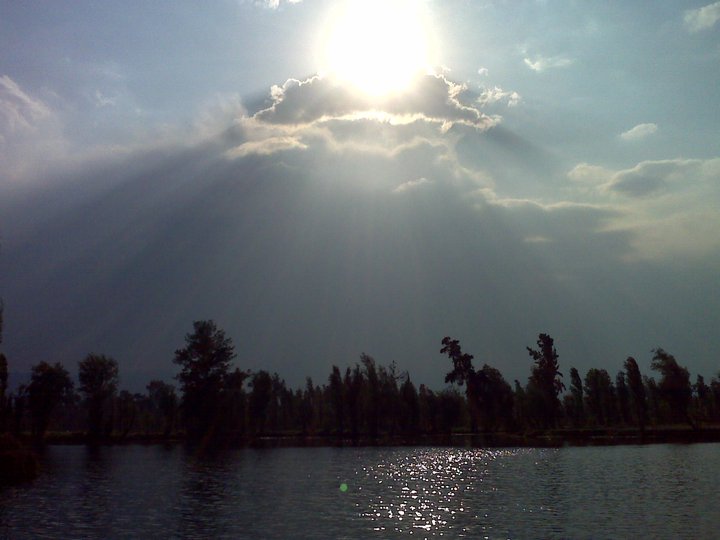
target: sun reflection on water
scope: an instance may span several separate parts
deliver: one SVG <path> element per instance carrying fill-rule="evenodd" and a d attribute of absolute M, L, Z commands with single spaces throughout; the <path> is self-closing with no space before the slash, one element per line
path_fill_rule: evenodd
<path fill-rule="evenodd" d="M 497 450 L 479 449 L 469 450 L 447 449 L 426 449 L 402 455 L 396 455 L 383 460 L 374 465 L 364 467 L 362 472 L 366 478 L 365 486 L 374 493 L 368 499 L 368 507 L 361 509 L 361 516 L 372 521 L 374 531 L 388 531 L 408 533 L 417 532 L 419 536 L 443 536 L 451 530 L 457 533 L 469 534 L 465 527 L 457 528 L 458 520 L 464 523 L 477 522 L 487 522 L 489 505 L 477 505 L 485 497 L 492 497 L 497 488 L 489 477 L 491 468 L 503 467 L 502 459 L 514 456 L 522 450 Z"/>

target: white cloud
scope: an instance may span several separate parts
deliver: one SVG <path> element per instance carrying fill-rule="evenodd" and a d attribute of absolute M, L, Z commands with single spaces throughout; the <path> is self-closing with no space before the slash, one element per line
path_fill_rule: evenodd
<path fill-rule="evenodd" d="M 620 136 L 623 140 L 630 141 L 634 141 L 643 139 L 647 137 L 656 133 L 658 129 L 657 125 L 653 123 L 643 123 L 635 126 L 629 130 L 622 133 Z"/>
<path fill-rule="evenodd" d="M 516 91 L 506 91 L 496 85 L 494 88 L 484 88 L 477 100 L 477 102 L 485 106 L 494 104 L 502 101 L 506 102 L 508 107 L 516 107 L 521 101 L 521 97 Z"/>
<path fill-rule="evenodd" d="M 418 122 L 426 122 L 437 126 L 444 132 L 456 125 L 466 125 L 482 131 L 497 124 L 498 119 L 487 116 L 471 104 L 464 103 L 462 95 L 468 87 L 448 80 L 442 75 L 423 75 L 416 80 L 411 92 L 382 98 L 360 94 L 328 78 L 316 76 L 303 81 L 290 79 L 282 86 L 274 86 L 271 91 L 272 106 L 256 113 L 254 118 L 260 122 L 284 125 L 306 125 L 325 122 L 335 119 L 355 120 L 370 118 L 398 124 Z"/>
<path fill-rule="evenodd" d="M 415 190 L 433 183 L 433 181 L 423 177 L 417 179 L 408 181 L 401 184 L 394 189 L 392 193 L 403 193 Z"/>
<path fill-rule="evenodd" d="M 700 8 L 685 11 L 684 16 L 684 22 L 688 30 L 693 33 L 712 28 L 720 19 L 720 2 L 716 2 Z"/>
<path fill-rule="evenodd" d="M 104 107 L 109 106 L 114 107 L 117 103 L 117 97 L 115 96 L 112 97 L 104 95 L 101 91 L 97 90 L 95 93 L 95 101 L 97 107 Z"/>
<path fill-rule="evenodd" d="M 590 185 L 594 184 L 597 185 L 608 182 L 614 172 L 601 166 L 592 165 L 585 163 L 580 163 L 567 173 L 568 178 L 574 182 Z"/>
<path fill-rule="evenodd" d="M 536 55 L 533 60 L 527 57 L 524 60 L 525 65 L 534 71 L 539 73 L 552 68 L 560 68 L 569 66 L 573 63 L 572 59 L 563 56 L 545 57 L 538 55 Z"/>
<path fill-rule="evenodd" d="M 605 186 L 605 190 L 631 197 L 641 197 L 659 194 L 671 188 L 675 184 L 685 184 L 682 189 L 692 188 L 699 181 L 706 180 L 716 168 L 716 162 L 720 164 L 720 160 L 696 160 L 674 159 L 670 160 L 646 161 L 640 163 L 633 168 L 617 171 Z"/>
<path fill-rule="evenodd" d="M 269 155 L 277 152 L 291 150 L 302 150 L 307 149 L 307 145 L 303 143 L 296 138 L 292 137 L 271 137 L 266 139 L 257 141 L 248 141 L 226 152 L 226 157 L 233 159 L 247 156 L 252 154 L 261 155 Z"/>
<path fill-rule="evenodd" d="M 32 97 L 22 90 L 18 84 L 6 74 L 0 77 L 0 134 L 16 133 L 20 131 L 34 129 L 39 121 L 51 115 L 49 107 L 40 100 Z"/>
<path fill-rule="evenodd" d="M 301 2 L 303 0 L 259 0 L 259 4 L 265 7 L 272 9 L 277 9 L 283 4 L 296 4 Z"/>
<path fill-rule="evenodd" d="M 720 237 L 716 232 L 720 227 L 720 213 L 717 208 L 717 202 L 720 198 L 720 158 L 708 159 L 674 159 L 641 162 L 631 168 L 615 170 L 583 163 L 575 167 L 567 176 L 574 181 L 593 185 L 596 196 L 611 196 L 618 214 L 612 221 L 609 229 L 630 231 L 633 235 L 634 257 L 664 259 L 679 256 L 704 256 L 720 251 Z"/>
<path fill-rule="evenodd" d="M 486 68 L 482 67 L 478 69 L 478 74 L 482 76 L 488 76 L 489 74 L 489 70 Z"/>

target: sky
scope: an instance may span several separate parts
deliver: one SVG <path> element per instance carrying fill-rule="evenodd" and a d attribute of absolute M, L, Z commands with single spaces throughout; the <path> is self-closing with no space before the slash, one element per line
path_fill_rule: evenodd
<path fill-rule="evenodd" d="M 5 308 L 4 349 L 12 372 L 27 373 L 39 361 L 62 362 L 75 374 L 77 362 L 90 352 L 112 355 L 120 364 L 121 386 L 140 390 L 153 377 L 171 381 L 178 368 L 171 361 L 196 319 L 213 319 L 236 344 L 238 368 L 278 372 L 291 386 L 326 381 L 332 365 L 353 366 L 363 352 L 433 388 L 442 388 L 449 361 L 438 353 L 444 336 L 453 336 L 481 364 L 496 366 L 508 380 L 526 381 L 532 364 L 526 350 L 544 332 L 555 338 L 561 371 L 606 368 L 613 376 L 632 355 L 648 375 L 653 348 L 663 347 L 694 375 L 717 376 L 720 362 L 720 2 L 626 2 L 415 0 L 322 1 L 250 0 L 56 3 L 0 0 L 0 289 Z"/>

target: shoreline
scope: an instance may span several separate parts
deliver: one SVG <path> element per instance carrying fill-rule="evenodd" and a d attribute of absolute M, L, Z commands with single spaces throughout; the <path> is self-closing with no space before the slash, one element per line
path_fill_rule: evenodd
<path fill-rule="evenodd" d="M 647 428 L 642 432 L 635 428 L 612 428 L 539 430 L 522 433 L 510 432 L 477 433 L 459 432 L 448 434 L 427 434 L 415 436 L 392 435 L 386 434 L 374 438 L 366 435 L 353 436 L 326 434 L 274 433 L 255 436 L 239 435 L 231 436 L 211 444 L 192 443 L 182 434 L 176 434 L 166 437 L 161 434 L 129 434 L 123 437 L 113 437 L 99 441 L 92 441 L 83 433 L 48 433 L 41 445 L 83 445 L 110 446 L 135 444 L 150 445 L 196 444 L 224 448 L 242 447 L 257 448 L 290 447 L 392 447 L 431 446 L 481 448 L 537 447 L 544 448 L 657 444 L 687 444 L 720 442 L 720 425 L 696 430 L 681 426 Z M 28 437 L 22 437 L 23 442 L 32 443 Z"/>

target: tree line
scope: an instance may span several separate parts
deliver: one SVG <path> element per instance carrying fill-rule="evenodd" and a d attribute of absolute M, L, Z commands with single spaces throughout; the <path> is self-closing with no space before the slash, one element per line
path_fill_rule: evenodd
<path fill-rule="evenodd" d="M 179 370 L 175 378 L 178 386 L 159 380 L 149 381 L 144 394 L 118 390 L 119 368 L 117 360 L 101 354 L 90 354 L 78 362 L 78 387 L 62 363 L 41 362 L 32 366 L 30 380 L 13 392 L 7 392 L 8 367 L 6 357 L 0 353 L 0 432 L 27 433 L 41 441 L 48 431 L 82 433 L 90 440 L 121 439 L 135 433 L 162 437 L 181 436 L 196 440 L 244 440 L 267 435 L 297 435 L 336 437 L 349 440 L 416 441 L 425 436 L 447 435 L 453 432 L 515 433 L 560 428 L 588 428 L 633 427 L 643 431 L 646 427 L 684 423 L 696 429 L 704 423 L 720 422 L 720 374 L 708 384 L 700 374 L 692 384 L 688 370 L 663 348 L 654 349 L 651 366 L 657 377 L 642 375 L 635 359 L 629 356 L 614 378 L 604 369 L 590 368 L 583 379 L 577 369 L 571 366 L 566 387 L 553 337 L 540 333 L 534 347 L 527 347 L 531 372 L 525 385 L 516 379 L 511 387 L 498 369 L 486 364 L 476 369 L 473 356 L 462 351 L 459 340 L 444 337 L 440 351 L 450 362 L 444 389 L 437 391 L 413 383 L 408 372 L 399 373 L 394 363 L 385 367 L 364 353 L 355 364 L 342 369 L 334 364 L 325 382 L 317 385 L 309 376 L 302 388 L 291 389 L 277 373 L 242 370 L 232 365 L 236 355 L 233 343 L 212 320 L 196 321 L 182 348 L 175 351 L 173 361 Z M 2 311 L 0 307 L 0 344 L 2 340 Z"/>

